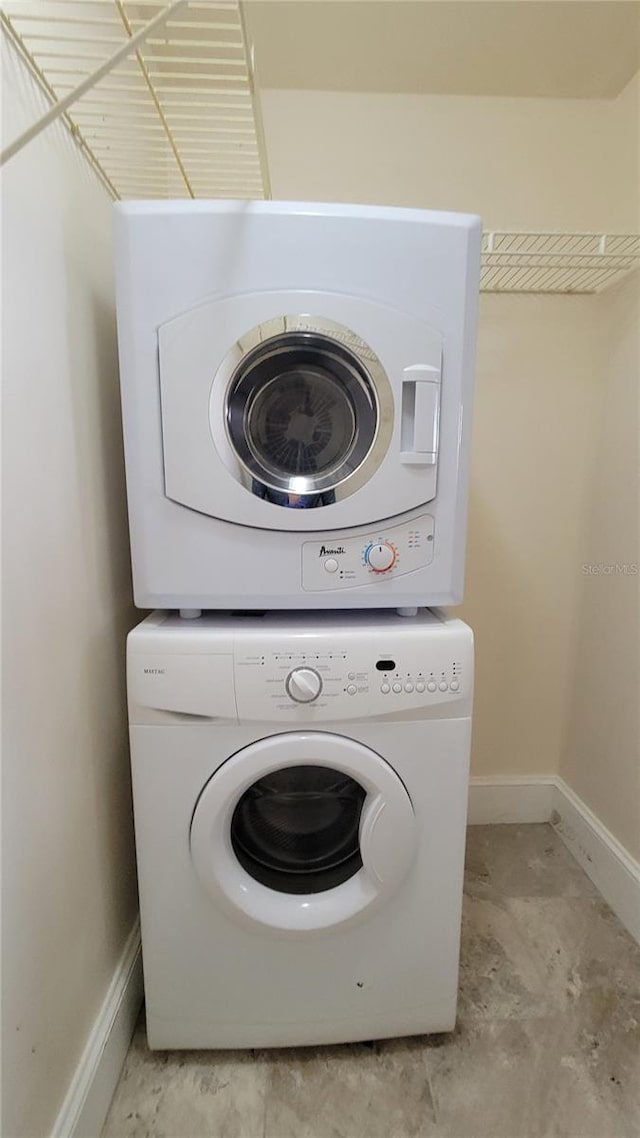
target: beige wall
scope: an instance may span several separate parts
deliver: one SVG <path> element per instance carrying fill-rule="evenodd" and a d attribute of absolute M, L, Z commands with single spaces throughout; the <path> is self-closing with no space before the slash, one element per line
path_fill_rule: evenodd
<path fill-rule="evenodd" d="M 640 625 L 638 477 L 639 472 L 638 397 L 640 382 L 640 272 L 602 298 L 609 350 L 603 362 L 579 553 L 575 571 L 576 606 L 572 639 L 574 657 L 561 774 L 634 856 L 640 858 L 640 690 L 639 675 Z"/>
<path fill-rule="evenodd" d="M 617 152 L 621 155 L 621 163 L 614 168 L 616 176 L 620 178 L 624 193 L 625 206 L 621 218 L 629 232 L 640 233 L 640 69 L 613 104 L 613 122 L 612 127 Z"/>
<path fill-rule="evenodd" d="M 558 770 L 570 680 L 577 565 L 579 561 L 585 485 L 592 461 L 593 426 L 601 385 L 602 326 L 599 296 L 569 297 L 484 294 L 481 302 L 474 423 L 465 600 L 459 611 L 475 630 L 477 668 L 472 767 L 474 775 L 544 773 Z"/>
<path fill-rule="evenodd" d="M 638 195 L 634 172 L 635 154 L 629 137 L 636 112 L 639 86 L 637 76 L 615 101 L 600 100 L 363 94 L 309 91 L 265 91 L 262 102 L 274 198 L 358 201 L 410 206 L 466 210 L 482 214 L 486 228 L 634 232 L 638 216 Z"/>
<path fill-rule="evenodd" d="M 587 3 L 538 2 L 506 3 L 502 0 L 467 0 L 402 3 L 398 0 L 342 0 L 338 3 L 314 0 L 248 0 L 245 8 L 255 45 L 261 87 L 326 91 L 404 93 L 575 98 L 610 98 L 618 94 L 640 66 L 640 6 L 637 1 L 616 4 L 605 0 Z"/>
<path fill-rule="evenodd" d="M 49 1134 L 112 976 L 137 909 L 130 811 L 124 675 L 125 633 L 132 619 L 117 374 L 110 229 L 111 202 L 61 127 L 53 127 L 12 160 L 3 171 L 3 602 L 2 897 L 3 1138 L 37 1138 Z M 10 139 L 46 109 L 28 77 L 6 48 L 3 54 L 3 138 Z"/>

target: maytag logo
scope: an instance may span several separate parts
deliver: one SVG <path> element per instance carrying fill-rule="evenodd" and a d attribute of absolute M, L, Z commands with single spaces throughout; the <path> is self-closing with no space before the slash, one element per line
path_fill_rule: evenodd
<path fill-rule="evenodd" d="M 151 675 L 165 675 L 165 668 L 149 668 L 145 667 L 143 670 L 144 674 Z"/>
<path fill-rule="evenodd" d="M 343 546 L 331 547 L 327 547 L 324 545 L 322 545 L 319 552 L 319 557 L 328 556 L 343 555 L 345 554 L 345 550 Z"/>

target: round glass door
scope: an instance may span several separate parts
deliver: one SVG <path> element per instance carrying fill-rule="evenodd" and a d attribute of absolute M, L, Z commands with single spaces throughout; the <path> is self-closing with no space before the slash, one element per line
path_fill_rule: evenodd
<path fill-rule="evenodd" d="M 258 780 L 244 792 L 234 811 L 231 823 L 231 840 L 237 859 L 251 877 L 272 889 L 291 894 L 317 893 L 341 885 L 363 867 L 359 838 L 360 815 L 367 791 L 346 773 L 320 766 L 300 765 L 273 772 Z"/>
<path fill-rule="evenodd" d="M 205 784 L 195 806 L 190 829 L 191 858 L 200 883 L 215 904 L 223 905 L 234 918 L 278 930 L 305 932 L 330 927 L 356 919 L 361 912 L 381 902 L 397 889 L 408 871 L 416 852 L 418 831 L 412 804 L 404 783 L 390 765 L 372 749 L 352 739 L 323 731 L 277 733 L 251 743 L 223 762 Z"/>
<path fill-rule="evenodd" d="M 225 411 L 227 438 L 246 475 L 245 482 L 255 495 L 288 508 L 309 508 L 331 504 L 357 487 L 351 485 L 358 470 L 366 478 L 374 471 L 388 445 L 392 415 L 392 398 L 387 378 L 377 357 L 354 333 L 327 320 L 316 319 L 316 327 L 304 327 L 304 318 L 284 318 L 285 331 L 274 332 L 268 324 L 247 335 L 252 345 L 233 368 L 227 387 Z"/>
<path fill-rule="evenodd" d="M 372 446 L 377 426 L 377 409 L 372 386 L 364 368 L 350 351 L 328 337 L 312 332 L 286 333 L 260 345 L 242 361 L 229 388 L 227 417 L 230 439 L 238 455 L 258 482 L 268 488 L 305 495 L 329 491 L 351 474 L 361 463 Z"/>

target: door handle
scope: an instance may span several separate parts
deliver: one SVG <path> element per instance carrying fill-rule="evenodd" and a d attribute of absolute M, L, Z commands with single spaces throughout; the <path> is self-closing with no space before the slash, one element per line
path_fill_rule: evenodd
<path fill-rule="evenodd" d="M 437 465 L 439 436 L 441 369 L 432 365 L 417 364 L 404 369 L 402 383 L 401 462 L 410 464 Z"/>

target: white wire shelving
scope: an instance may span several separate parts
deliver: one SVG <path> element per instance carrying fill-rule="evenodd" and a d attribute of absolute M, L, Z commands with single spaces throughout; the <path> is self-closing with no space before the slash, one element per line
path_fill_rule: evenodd
<path fill-rule="evenodd" d="M 270 198 L 271 192 L 257 80 L 241 0 L 6 0 L 0 7 L 0 23 L 50 102 L 50 110 L 19 138 L 8 142 L 0 160 L 7 161 L 52 121 L 60 117 L 113 198 Z M 481 288 L 487 292 L 584 293 L 601 291 L 640 265 L 640 235 L 495 231 L 483 234 Z"/>
<path fill-rule="evenodd" d="M 634 268 L 640 268 L 640 234 L 605 234 L 554 232 L 518 232 L 490 231 L 483 233 L 481 288 L 488 292 L 506 292 L 589 293 L 598 292 L 615 283 Z"/>
<path fill-rule="evenodd" d="M 42 125 L 61 116 L 104 183 L 115 198 L 186 197 L 262 198 L 271 195 L 252 60 L 241 5 L 235 0 L 176 0 L 172 3 L 145 0 L 5 0 L 0 13 L 3 28 L 52 104 L 47 116 L 3 151 L 3 162 L 24 146 Z"/>

